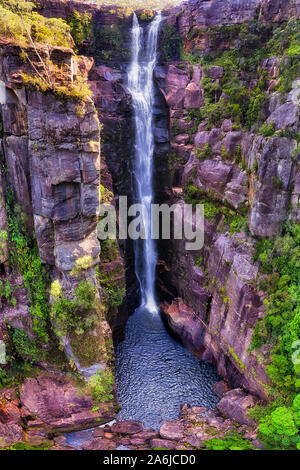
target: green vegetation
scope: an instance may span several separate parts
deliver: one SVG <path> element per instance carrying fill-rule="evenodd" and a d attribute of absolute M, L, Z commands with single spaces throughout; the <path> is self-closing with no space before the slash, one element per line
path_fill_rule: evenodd
<path fill-rule="evenodd" d="M 197 158 L 201 161 L 203 161 L 207 159 L 210 159 L 213 155 L 213 151 L 212 147 L 208 144 L 205 144 L 201 150 L 199 147 L 196 147 L 195 150 L 195 154 Z"/>
<path fill-rule="evenodd" d="M 50 448 L 50 442 L 48 441 L 44 441 L 46 442 L 40 445 L 33 445 L 27 442 L 17 442 L 10 446 L 2 450 L 15 451 L 20 451 L 45 450 L 49 450 Z"/>
<path fill-rule="evenodd" d="M 14 296 L 13 297 L 14 290 L 9 281 L 8 280 L 2 281 L 0 279 L 0 297 L 2 301 L 5 301 L 15 306 L 16 304 L 16 300 Z"/>
<path fill-rule="evenodd" d="M 86 13 L 81 13 L 75 10 L 74 11 L 67 21 L 70 27 L 71 34 L 74 40 L 75 44 L 78 49 L 81 49 L 84 43 L 87 42 L 91 43 L 93 40 L 93 27 L 92 18 L 90 14 Z"/>
<path fill-rule="evenodd" d="M 19 45 L 24 46 L 30 42 L 29 35 L 31 35 L 33 40 L 37 43 L 44 43 L 42 44 L 70 47 L 71 43 L 70 28 L 64 20 L 55 18 L 46 18 L 33 11 L 34 3 L 32 2 L 13 0 L 0 0 L 0 35 L 7 37 Z"/>
<path fill-rule="evenodd" d="M 118 244 L 116 240 L 114 239 L 104 239 L 106 240 L 101 240 L 101 262 L 106 263 L 114 261 L 119 257 L 119 253 Z"/>
<path fill-rule="evenodd" d="M 125 34 L 118 25 L 104 25 L 95 30 L 95 37 L 96 55 L 105 62 L 118 63 L 129 55 L 130 51 L 124 47 L 126 41 Z"/>
<path fill-rule="evenodd" d="M 97 291 L 96 287 L 90 281 L 82 280 L 74 292 L 74 296 L 70 299 L 66 298 L 63 294 L 58 282 L 55 280 L 51 287 L 51 293 L 53 301 L 50 311 L 50 317 L 54 325 L 55 333 L 60 337 L 73 333 L 80 335 L 85 331 L 96 327 L 98 323 L 97 306 L 97 299 L 96 295 Z"/>
<path fill-rule="evenodd" d="M 49 278 L 45 268 L 42 264 L 40 259 L 36 242 L 28 235 L 25 216 L 20 207 L 15 203 L 12 190 L 8 190 L 6 197 L 7 202 L 6 207 L 8 219 L 9 243 L 9 262 L 11 267 L 17 272 L 22 274 L 30 303 L 30 310 L 33 320 L 33 328 L 35 333 L 40 340 L 47 343 L 49 339 L 48 328 L 48 301 L 47 288 L 49 284 Z"/>
<path fill-rule="evenodd" d="M 300 76 L 300 48 L 299 44 L 300 38 L 300 21 L 295 18 L 291 18 L 288 22 L 285 27 L 280 26 L 275 29 L 272 39 L 268 43 L 267 47 L 270 54 L 281 56 L 280 73 L 280 82 L 278 87 L 278 91 L 289 92 L 293 81 Z"/>
<path fill-rule="evenodd" d="M 300 297 L 299 293 L 300 277 L 300 225 L 287 225 L 282 236 L 272 239 L 261 239 L 256 246 L 256 253 L 254 259 L 260 261 L 260 270 L 264 275 L 260 287 L 267 292 L 268 296 L 265 302 L 267 313 L 264 319 L 256 324 L 251 349 L 257 349 L 264 345 L 269 345 L 271 350 L 266 359 L 270 358 L 266 370 L 273 383 L 273 387 L 269 393 L 275 398 L 269 408 L 265 409 L 260 418 L 261 425 L 260 429 L 262 436 L 269 446 L 289 448 L 294 446 L 298 443 L 296 433 L 290 434 L 291 430 L 300 427 L 299 414 L 299 399 L 296 394 L 300 387 L 300 375 L 299 352 L 300 324 Z"/>
<path fill-rule="evenodd" d="M 63 71 L 57 66 L 52 63 L 49 52 L 49 57 L 45 57 L 45 52 L 50 51 L 51 45 L 72 47 L 73 41 L 70 33 L 71 29 L 74 35 L 75 43 L 79 45 L 83 37 L 87 36 L 88 40 L 91 36 L 91 28 L 88 15 L 80 15 L 75 12 L 70 20 L 71 28 L 63 19 L 50 18 L 46 18 L 33 11 L 34 3 L 14 0 L 0 0 L 0 34 L 11 39 L 15 43 L 20 46 L 21 50 L 20 54 L 24 61 L 29 61 L 27 53 L 23 48 L 30 46 L 34 46 L 41 67 L 37 68 L 33 61 L 31 61 L 35 74 L 22 73 L 22 77 L 25 84 L 29 89 L 37 90 L 43 93 L 52 91 L 57 98 L 62 101 L 68 100 L 83 103 L 92 93 L 87 84 L 82 77 L 78 77 L 75 82 L 64 85 L 57 77 L 62 75 Z M 40 48 L 40 44 L 46 44 L 47 48 L 41 53 Z"/>
<path fill-rule="evenodd" d="M 71 101 L 83 104 L 87 97 L 92 97 L 92 92 L 87 84 L 82 78 L 78 77 L 77 81 L 67 86 L 57 84 L 55 81 L 54 75 L 52 75 L 53 80 L 51 84 L 42 78 L 38 76 L 30 75 L 26 73 L 22 73 L 23 83 L 30 89 L 39 91 L 43 93 L 52 92 L 57 99 L 63 102 Z"/>
<path fill-rule="evenodd" d="M 14 348 L 17 355 L 28 362 L 33 363 L 41 360 L 43 355 L 40 348 L 37 343 L 33 338 L 29 338 L 25 331 L 18 329 L 14 329 L 11 335 L 12 341 Z"/>
<path fill-rule="evenodd" d="M 109 368 L 105 368 L 102 372 L 98 372 L 89 379 L 88 384 L 88 388 L 91 394 L 95 404 L 100 403 L 105 403 L 113 399 L 113 391 L 114 377 L 112 372 Z"/>
<path fill-rule="evenodd" d="M 261 127 L 259 131 L 261 135 L 262 135 L 265 137 L 270 137 L 274 135 L 275 131 L 275 125 L 272 121 L 271 123 L 264 123 Z"/>
<path fill-rule="evenodd" d="M 247 233 L 248 231 L 248 223 L 247 218 L 243 217 L 239 215 L 235 215 L 233 218 L 229 228 L 229 232 L 231 236 L 232 235 L 235 233 L 241 232 L 243 231 Z"/>
<path fill-rule="evenodd" d="M 242 435 L 234 431 L 230 431 L 222 438 L 213 438 L 205 442 L 205 450 L 253 450 L 253 447 L 247 439 L 244 439 Z"/>
<path fill-rule="evenodd" d="M 294 399 L 291 406 L 281 406 L 277 407 L 269 414 L 260 419 L 259 432 L 264 441 L 266 449 L 272 450 L 279 449 L 292 450 L 296 448 L 300 450 L 300 437 L 299 433 L 300 429 L 300 393 Z"/>
<path fill-rule="evenodd" d="M 177 30 L 175 25 L 171 25 L 165 24 L 163 27 L 161 39 L 161 50 L 162 60 L 168 61 L 173 60 L 180 59 L 181 51 L 183 46 L 182 39 L 179 34 Z"/>
<path fill-rule="evenodd" d="M 241 214 L 240 216 L 237 215 L 235 210 L 232 209 L 229 204 L 226 200 L 222 202 L 214 193 L 211 189 L 207 191 L 201 188 L 196 188 L 194 185 L 190 184 L 184 188 L 184 197 L 186 202 L 193 205 L 200 204 L 204 204 L 204 216 L 209 219 L 214 219 L 218 216 L 224 215 L 224 224 L 229 226 L 232 220 L 231 234 L 237 224 L 241 227 L 243 226 L 246 230 L 246 219 L 243 217 L 244 223 L 242 223 L 242 215 L 244 215 L 245 206 L 241 206 L 238 210 Z"/>
<path fill-rule="evenodd" d="M 247 24 L 203 30 L 193 30 L 189 38 L 192 42 L 191 52 L 183 54 L 181 58 L 195 64 L 201 64 L 207 73 L 201 82 L 205 93 L 205 102 L 203 107 L 189 111 L 189 118 L 194 124 L 193 128 L 188 131 L 192 134 L 196 132 L 199 124 L 204 120 L 208 120 L 207 129 L 220 126 L 223 120 L 230 118 L 233 122 L 237 129 L 250 129 L 254 126 L 261 127 L 260 132 L 267 137 L 275 133 L 274 125 L 263 124 L 264 116 L 263 111 L 267 104 L 269 97 L 266 91 L 268 78 L 267 71 L 260 68 L 262 60 L 272 56 L 278 56 L 280 61 L 280 80 L 275 90 L 282 92 L 287 92 L 291 90 L 292 81 L 300 76 L 300 21 L 292 17 L 286 25 L 277 27 L 263 25 L 256 20 Z M 211 54 L 204 54 L 197 44 L 204 36 L 210 40 L 212 48 Z M 223 68 L 223 77 L 219 80 L 213 80 L 209 75 L 209 69 L 213 66 L 219 66 Z M 225 43 L 228 49 L 223 51 Z"/>

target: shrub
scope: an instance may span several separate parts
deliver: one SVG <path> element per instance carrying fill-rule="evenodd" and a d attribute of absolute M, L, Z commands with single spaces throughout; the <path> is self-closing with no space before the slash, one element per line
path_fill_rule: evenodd
<path fill-rule="evenodd" d="M 96 326 L 98 319 L 96 312 L 97 304 L 97 299 L 96 297 L 97 289 L 90 281 L 82 280 L 74 292 L 74 297 L 70 299 L 70 300 L 63 296 L 62 291 L 55 286 L 52 284 L 51 289 L 51 293 L 55 292 L 56 295 L 53 300 L 50 311 L 50 316 L 53 322 L 56 334 L 61 337 L 73 332 L 78 335 L 83 333 L 83 332 Z"/>
<path fill-rule="evenodd" d="M 113 374 L 111 370 L 106 367 L 104 370 L 95 374 L 89 379 L 88 383 L 88 387 L 92 395 L 93 400 L 97 403 L 104 403 L 109 401 L 113 399 L 113 390 L 114 378 Z"/>
<path fill-rule="evenodd" d="M 275 126 L 274 122 L 269 123 L 269 125 L 266 121 L 261 127 L 259 131 L 261 135 L 262 135 L 265 137 L 270 137 L 274 135 L 275 131 Z"/>
<path fill-rule="evenodd" d="M 182 41 L 181 37 L 178 32 L 175 25 L 171 25 L 165 24 L 162 31 L 161 38 L 161 55 L 162 55 L 161 59 L 167 61 L 173 60 L 180 59 L 182 46 Z"/>
<path fill-rule="evenodd" d="M 13 296 L 13 293 L 14 291 L 9 281 L 7 280 L 3 281 L 0 281 L 0 296 L 1 298 L 15 306 L 16 304 L 16 300 Z"/>
<path fill-rule="evenodd" d="M 93 37 L 93 29 L 92 16 L 86 12 L 81 13 L 76 10 L 74 10 L 71 16 L 67 20 L 68 25 L 69 23 L 71 34 L 78 49 L 83 45 L 84 41 L 92 41 Z"/>
<path fill-rule="evenodd" d="M 20 329 L 14 329 L 12 336 L 12 342 L 17 355 L 29 362 L 36 362 L 42 360 L 41 350 L 38 346 L 35 340 L 31 338 L 29 338 L 25 331 Z"/>
<path fill-rule="evenodd" d="M 18 44 L 23 45 L 29 43 L 28 31 L 31 34 L 35 42 L 51 45 L 70 47 L 71 43 L 70 36 L 70 28 L 64 20 L 57 18 L 46 18 L 33 11 L 34 3 L 30 2 L 13 0 L 2 0 L 0 7 L 0 34 L 11 39 Z M 34 34 L 32 31 L 32 26 L 34 26 Z"/>
<path fill-rule="evenodd" d="M 204 145 L 202 149 L 201 149 L 198 147 L 195 148 L 195 152 L 196 156 L 200 161 L 205 161 L 203 160 L 210 159 L 213 155 L 213 150 L 211 146 L 208 143 Z"/>
<path fill-rule="evenodd" d="M 243 231 L 247 232 L 248 230 L 248 225 L 247 218 L 237 215 L 235 216 L 234 216 L 230 225 L 229 230 L 230 235 L 233 235 L 233 233 L 237 233 Z"/>
<path fill-rule="evenodd" d="M 222 438 L 213 438 L 209 440 L 204 442 L 205 446 L 205 450 L 253 450 L 253 446 L 250 444 L 249 440 L 242 438 L 244 437 L 236 432 L 232 431 L 228 433 Z"/>
<path fill-rule="evenodd" d="M 52 78 L 52 83 L 49 83 L 41 77 L 31 75 L 23 72 L 21 75 L 24 83 L 29 89 L 40 91 L 42 93 L 53 92 L 53 93 L 57 99 L 63 102 L 71 101 L 79 103 L 83 103 L 87 98 L 92 96 L 92 92 L 89 87 L 89 86 L 84 80 L 79 77 L 78 76 L 77 81 L 67 86 L 60 85 L 56 83 L 55 78 L 55 71 L 53 71 Z"/>

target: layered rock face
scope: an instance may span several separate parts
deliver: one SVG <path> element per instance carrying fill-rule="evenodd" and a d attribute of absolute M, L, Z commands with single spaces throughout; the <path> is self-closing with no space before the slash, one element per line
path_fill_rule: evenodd
<path fill-rule="evenodd" d="M 50 268 L 52 278 L 60 281 L 65 294 L 71 297 L 79 282 L 84 279 L 97 285 L 94 269 L 95 265 L 99 264 L 100 244 L 97 237 L 97 227 L 100 199 L 100 125 L 93 101 L 89 98 L 80 103 L 67 97 L 63 100 L 56 97 L 54 93 L 43 93 L 24 88 L 21 72 L 32 73 L 35 67 L 41 67 L 40 57 L 47 59 L 48 49 L 41 47 L 38 52 L 32 48 L 28 48 L 29 61 L 24 66 L 20 58 L 21 49 L 16 45 L 2 43 L 1 48 L 0 68 L 1 84 L 1 107 L 4 137 L 1 142 L 3 161 L 7 168 L 2 188 L 9 187 L 14 193 L 15 199 L 26 218 L 27 231 L 35 234 L 41 261 Z M 71 350 L 77 346 L 75 339 L 70 340 L 72 347 L 64 340 L 68 356 L 74 359 L 78 367 L 82 366 L 86 367 L 95 362 L 104 367 L 105 361 L 105 342 L 111 339 L 111 333 L 106 321 L 102 318 L 96 330 L 85 332 L 85 349 L 76 347 L 74 356 Z M 32 321 L 25 289 L 22 286 L 22 277 L 15 274 L 7 276 L 7 281 L 16 292 L 15 300 L 16 306 L 7 304 L 1 314 L 1 320 L 6 316 L 12 328 L 19 328 L 25 331 L 28 336 L 32 337 Z M 72 50 L 64 48 L 53 48 L 51 54 L 52 62 L 62 70 L 62 85 L 71 86 L 77 69 Z M 77 259 L 88 259 L 88 265 L 79 277 L 73 274 Z M 1 228 L 7 235 L 6 226 L 5 205 L 1 204 L 3 215 Z M 2 257 L 6 263 L 6 249 L 4 245 Z M 88 351 L 88 344 L 93 344 L 93 351 Z M 91 67 L 90 62 L 86 61 L 86 68 Z M 94 339 L 98 335 L 98 343 Z M 82 61 L 78 66 L 83 66 Z"/>
<path fill-rule="evenodd" d="M 267 395 L 268 377 L 260 357 L 268 355 L 267 346 L 259 351 L 251 351 L 251 344 L 255 323 L 265 317 L 264 294 L 259 287 L 259 264 L 253 260 L 257 238 L 278 236 L 286 219 L 299 224 L 299 152 L 295 138 L 299 133 L 299 80 L 294 80 L 288 92 L 283 94 L 277 91 L 282 68 L 280 56 L 262 59 L 260 65 L 265 81 L 266 98 L 259 118 L 267 129 L 272 129 L 267 137 L 255 124 L 247 128 L 236 124 L 234 115 L 229 115 L 219 123 L 217 115 L 215 121 L 201 116 L 201 109 L 208 110 L 207 97 L 208 83 L 214 95 L 211 106 L 221 101 L 226 108 L 229 98 L 222 89 L 227 68 L 211 63 L 217 49 L 230 51 L 241 44 L 238 39 L 230 39 L 231 32 L 257 17 L 264 24 L 283 22 L 300 15 L 298 2 L 252 1 L 248 2 L 192 1 L 172 11 L 166 20 L 171 32 L 175 28 L 181 37 L 186 56 L 186 61 L 171 61 L 158 67 L 155 72 L 156 80 L 170 110 L 171 158 L 171 187 L 169 195 L 169 203 L 203 203 L 205 208 L 205 242 L 202 251 L 186 252 L 185 240 L 173 240 L 167 256 L 165 243 L 160 245 L 159 284 L 163 299 L 170 299 L 162 305 L 169 326 L 196 356 L 215 362 L 220 375 L 227 378 L 235 386 L 240 386 L 264 399 Z M 255 88 L 258 82 L 255 76 L 247 83 L 247 75 L 242 71 L 238 78 L 245 87 Z M 248 230 L 230 225 L 234 218 L 248 226 Z M 202 57 L 205 66 L 189 64 L 189 53 L 194 61 Z"/>
<path fill-rule="evenodd" d="M 176 8 L 167 12 L 177 16 L 178 23 L 180 34 L 184 35 L 194 28 L 210 28 L 244 23 L 253 20 L 257 17 L 261 21 L 279 23 L 287 20 L 293 16 L 300 16 L 300 5 L 299 0 L 215 0 L 211 1 L 201 0 L 191 0 Z M 167 20 L 170 22 L 174 21 L 174 16 Z"/>
<path fill-rule="evenodd" d="M 84 109 L 79 112 L 75 103 L 61 103 L 53 95 L 30 91 L 26 94 L 25 89 L 21 86 L 19 49 L 11 51 L 12 47 L 3 45 L 1 56 L 1 73 L 3 100 L 2 105 L 5 138 L 3 142 L 3 152 L 8 169 L 9 181 L 15 193 L 17 201 L 27 215 L 29 228 L 35 230 L 41 258 L 43 262 L 54 266 L 62 273 L 70 271 L 74 268 L 76 259 L 85 255 L 91 256 L 95 264 L 99 259 L 99 246 L 96 235 L 97 214 L 99 209 L 99 179 L 100 173 L 99 122 L 93 105 L 91 101 L 84 104 Z M 58 64 L 64 63 L 65 68 L 65 81 L 72 83 L 72 51 L 57 49 Z"/>

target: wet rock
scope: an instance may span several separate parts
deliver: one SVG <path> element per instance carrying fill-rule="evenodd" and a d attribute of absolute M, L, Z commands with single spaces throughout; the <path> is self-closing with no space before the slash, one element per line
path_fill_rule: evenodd
<path fill-rule="evenodd" d="M 170 305 L 166 303 L 162 305 L 162 309 L 166 317 L 168 323 L 171 328 L 180 338 L 186 347 L 193 352 L 197 352 L 201 347 L 203 339 L 203 332 L 197 315 L 191 308 L 187 306 L 181 298 L 174 300 Z"/>
<path fill-rule="evenodd" d="M 181 440 L 184 436 L 184 427 L 183 423 L 176 421 L 166 421 L 161 427 L 159 431 L 160 436 L 164 439 L 171 440 Z"/>
<path fill-rule="evenodd" d="M 143 431 L 143 427 L 141 422 L 137 421 L 121 421 L 123 422 L 118 422 L 114 424 L 111 426 L 111 430 L 113 433 L 124 434 L 135 434 Z"/>
<path fill-rule="evenodd" d="M 117 447 L 116 443 L 111 440 L 103 438 L 94 438 L 83 443 L 82 446 L 82 450 L 113 450 Z"/>
<path fill-rule="evenodd" d="M 105 432 L 103 428 L 101 427 L 97 427 L 99 428 L 95 428 L 93 432 L 93 436 L 98 438 L 99 437 L 104 437 Z"/>
<path fill-rule="evenodd" d="M 254 421 L 248 416 L 248 411 L 255 406 L 258 400 L 254 396 L 247 394 L 241 389 L 233 389 L 225 394 L 221 401 L 217 404 L 217 408 L 220 413 L 225 416 L 237 422 L 242 425 L 255 425 Z"/>
<path fill-rule="evenodd" d="M 223 397 L 229 390 L 229 385 L 223 380 L 220 381 L 213 385 L 212 389 L 215 394 L 220 398 L 224 398 Z"/>
<path fill-rule="evenodd" d="M 161 439 L 156 438 L 158 439 L 152 439 L 150 442 L 150 447 L 155 448 L 163 448 L 171 450 L 173 450 L 177 448 L 177 443 L 173 441 L 169 440 Z"/>

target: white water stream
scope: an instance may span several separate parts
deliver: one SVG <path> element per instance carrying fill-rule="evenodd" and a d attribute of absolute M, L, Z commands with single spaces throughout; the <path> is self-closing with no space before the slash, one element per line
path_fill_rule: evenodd
<path fill-rule="evenodd" d="M 131 34 L 132 61 L 128 73 L 128 88 L 132 96 L 135 124 L 135 167 L 134 171 L 135 181 L 135 202 L 141 204 L 143 208 L 142 215 L 142 225 L 145 232 L 145 239 L 139 239 L 134 243 L 135 259 L 135 271 L 140 285 L 141 295 L 141 306 L 153 314 L 158 313 L 158 309 L 155 298 L 155 273 L 157 258 L 155 244 L 151 237 L 151 205 L 153 201 L 153 156 L 154 150 L 153 117 L 154 96 L 153 73 L 156 62 L 157 52 L 157 42 L 159 27 L 163 17 L 158 13 L 148 28 L 146 42 L 144 36 L 144 30 L 139 24 L 136 16 L 134 13 Z"/>

